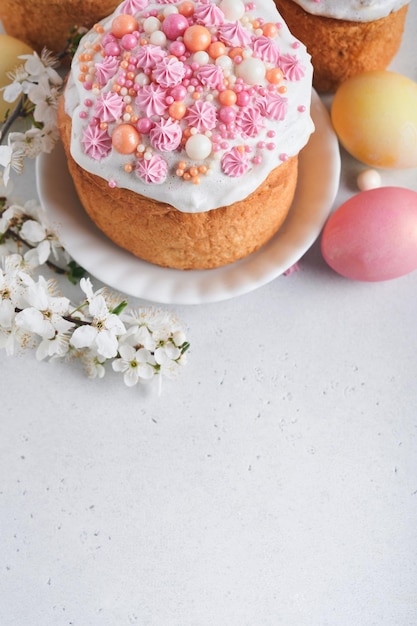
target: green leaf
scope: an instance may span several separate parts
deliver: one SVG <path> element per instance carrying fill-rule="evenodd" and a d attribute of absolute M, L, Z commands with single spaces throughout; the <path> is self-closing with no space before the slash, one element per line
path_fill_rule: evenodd
<path fill-rule="evenodd" d="M 66 274 L 69 281 L 73 284 L 77 284 L 82 277 L 86 274 L 86 270 L 80 266 L 74 261 L 70 261 L 67 266 L 67 270 Z"/>
<path fill-rule="evenodd" d="M 129 303 L 125 300 L 124 300 L 118 304 L 111 312 L 116 315 L 120 315 L 121 312 L 125 309 L 128 304 Z"/>

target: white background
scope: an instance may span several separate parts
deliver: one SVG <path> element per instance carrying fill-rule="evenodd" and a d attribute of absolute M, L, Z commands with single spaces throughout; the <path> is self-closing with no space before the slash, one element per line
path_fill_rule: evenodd
<path fill-rule="evenodd" d="M 31 351 L 12 358 L 0 353 L 0 625 L 6 626 L 417 626 L 417 273 L 379 284 L 350 282 L 333 273 L 323 262 L 318 241 L 300 262 L 299 271 L 246 295 L 216 304 L 168 307 L 182 319 L 193 347 L 179 381 L 165 383 L 160 397 L 156 388 L 129 388 L 112 372 L 102 381 L 89 381 L 78 365 L 38 363 Z M 391 67 L 417 81 L 417 5 L 412 1 L 401 51 Z M 342 152 L 341 188 L 333 208 L 358 191 L 354 182 L 362 166 Z M 382 172 L 383 183 L 403 185 L 417 190 L 417 170 L 405 172 Z M 36 197 L 34 174 L 30 167 L 15 187 L 15 197 Z"/>

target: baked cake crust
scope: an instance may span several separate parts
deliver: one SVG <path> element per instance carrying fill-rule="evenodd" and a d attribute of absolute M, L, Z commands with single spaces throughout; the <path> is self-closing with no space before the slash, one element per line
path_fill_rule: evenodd
<path fill-rule="evenodd" d="M 71 29 L 75 26 L 89 29 L 99 20 L 111 13 L 119 5 L 119 0 L 0 0 L 0 16 L 6 33 L 23 41 L 40 53 L 44 47 L 51 51 L 59 53 L 64 50 Z"/>
<path fill-rule="evenodd" d="M 293 34 L 306 45 L 311 56 L 314 70 L 313 77 L 313 85 L 320 92 L 332 92 L 349 77 L 368 71 L 385 69 L 396 54 L 401 43 L 408 6 L 406 5 L 383 18 L 368 22 L 357 22 L 320 16 L 308 13 L 292 0 L 275 0 L 276 6 Z"/>

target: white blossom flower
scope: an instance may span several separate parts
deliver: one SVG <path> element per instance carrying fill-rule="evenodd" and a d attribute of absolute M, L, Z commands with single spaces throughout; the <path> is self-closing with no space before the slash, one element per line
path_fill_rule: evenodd
<path fill-rule="evenodd" d="M 143 382 L 152 379 L 156 372 L 155 367 L 155 360 L 150 351 L 142 348 L 136 351 L 134 347 L 127 344 L 122 344 L 119 349 L 120 358 L 115 359 L 112 363 L 113 370 L 117 372 L 122 372 L 125 384 L 130 387 L 136 385 L 139 381 Z"/>
<path fill-rule="evenodd" d="M 46 126 L 52 126 L 56 124 L 57 120 L 57 114 L 58 102 L 60 94 L 58 87 L 51 87 L 48 80 L 44 78 L 37 84 L 32 87 L 28 93 L 28 96 L 35 105 L 34 118 L 38 123 L 42 123 Z"/>
<path fill-rule="evenodd" d="M 25 290 L 20 278 L 20 272 L 22 265 L 22 257 L 17 254 L 10 254 L 3 258 L 0 269 L 0 326 L 10 329 L 14 318 L 14 310 L 22 306 Z"/>
<path fill-rule="evenodd" d="M 181 350 L 172 342 L 167 342 L 166 344 L 160 347 L 155 350 L 155 359 L 160 367 L 159 372 L 169 378 L 175 378 L 179 372 L 179 363 L 181 356 Z"/>
<path fill-rule="evenodd" d="M 83 350 L 78 353 L 87 374 L 88 378 L 93 379 L 97 378 L 100 379 L 105 376 L 106 370 L 104 364 L 106 359 L 99 355 L 97 353 L 93 348 L 89 350 Z"/>
<path fill-rule="evenodd" d="M 9 140 L 13 146 L 13 150 L 22 156 L 28 158 L 34 158 L 43 152 L 48 153 L 52 150 L 59 136 L 59 132 L 56 127 L 50 126 L 52 127 L 38 128 L 33 125 L 30 129 L 23 133 L 21 132 L 13 132 L 9 134 Z"/>
<path fill-rule="evenodd" d="M 19 173 L 23 172 L 23 160 L 24 156 L 23 151 L 20 146 L 15 146 L 11 141 L 10 134 L 8 140 L 8 145 L 4 146 L 0 146 L 0 165 L 4 168 L 3 177 L 3 182 L 6 188 L 7 188 L 9 182 L 11 169 Z"/>
<path fill-rule="evenodd" d="M 29 306 L 16 314 L 15 322 L 17 326 L 46 339 L 50 339 L 59 333 L 64 333 L 73 328 L 75 324 L 66 320 L 63 316 L 68 315 L 70 302 L 68 298 L 59 296 L 54 296 L 51 284 L 51 281 L 47 281 L 41 275 L 36 283 L 31 277 L 26 276 L 24 280 L 26 284 L 26 290 L 25 297 Z"/>
<path fill-rule="evenodd" d="M 57 58 L 51 53 L 44 49 L 42 52 L 40 57 L 36 52 L 26 55 L 20 55 L 19 58 L 25 60 L 24 69 L 32 82 L 39 82 L 42 78 L 46 76 L 50 82 L 56 85 L 62 85 L 62 79 L 58 73 L 54 68 L 57 64 Z"/>
<path fill-rule="evenodd" d="M 3 91 L 3 99 L 7 102 L 14 103 L 20 95 L 27 94 L 32 84 L 32 83 L 29 79 L 29 75 L 24 66 L 25 65 L 21 65 L 12 70 L 14 71 L 7 72 L 7 76 L 11 81 L 11 83 L 0 90 Z"/>
<path fill-rule="evenodd" d="M 69 348 L 69 337 L 68 333 L 55 332 L 57 333 L 51 338 L 43 338 L 38 347 L 36 352 L 36 356 L 37 360 L 42 360 L 48 357 L 62 357 L 68 352 Z"/>
<path fill-rule="evenodd" d="M 86 295 L 88 304 L 88 310 L 92 320 L 90 324 L 86 324 L 81 326 L 74 331 L 71 340 L 71 344 L 77 348 L 89 347 L 94 346 L 97 350 L 98 354 L 107 358 L 112 358 L 116 356 L 118 351 L 118 336 L 123 335 L 126 331 L 125 327 L 119 316 L 109 311 L 105 300 L 102 294 L 102 289 L 95 293 L 93 292 L 90 279 L 82 278 L 79 285 Z"/>

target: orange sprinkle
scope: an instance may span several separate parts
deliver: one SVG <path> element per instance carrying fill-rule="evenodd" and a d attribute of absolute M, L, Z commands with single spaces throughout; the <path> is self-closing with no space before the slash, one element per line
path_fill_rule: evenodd
<path fill-rule="evenodd" d="M 183 176 L 183 179 L 187 181 L 191 180 L 191 175 L 187 172 L 185 172 Z"/>
<path fill-rule="evenodd" d="M 186 17 L 190 17 L 193 15 L 194 11 L 194 5 L 193 3 L 186 0 L 185 0 L 178 5 L 178 13 Z"/>
<path fill-rule="evenodd" d="M 228 56 L 233 59 L 237 56 L 242 56 L 243 50 L 241 47 L 234 47 L 229 51 Z"/>
<path fill-rule="evenodd" d="M 263 25 L 262 29 L 264 37 L 265 36 L 271 38 L 275 37 L 277 34 L 278 30 L 277 26 L 273 23 L 268 22 Z"/>
<path fill-rule="evenodd" d="M 204 165 L 201 165 L 200 167 L 199 165 L 198 172 L 202 174 L 206 174 L 208 170 L 208 167 Z"/>
<path fill-rule="evenodd" d="M 258 20 L 254 20 L 252 23 L 252 25 L 254 29 L 258 29 L 260 26 L 260 24 Z"/>
<path fill-rule="evenodd" d="M 180 161 L 178 164 L 178 168 L 183 169 L 181 170 L 185 170 L 187 166 L 187 163 L 184 161 Z"/>
<path fill-rule="evenodd" d="M 198 174 L 198 168 L 194 166 L 190 168 L 189 172 L 192 177 L 196 177 Z"/>
<path fill-rule="evenodd" d="M 267 70 L 266 74 L 266 78 L 270 83 L 274 84 L 278 84 L 283 78 L 283 74 L 282 70 L 276 67 L 275 67 L 268 70 Z"/>
<path fill-rule="evenodd" d="M 226 47 L 222 42 L 218 41 L 211 43 L 207 51 L 210 57 L 214 59 L 224 55 L 226 52 Z"/>
<path fill-rule="evenodd" d="M 243 154 L 245 151 L 245 147 L 244 145 L 241 145 L 237 146 L 237 149 L 240 154 Z"/>
<path fill-rule="evenodd" d="M 199 100 L 200 98 L 200 93 L 195 91 L 195 92 L 192 93 L 192 96 L 193 100 Z"/>
<path fill-rule="evenodd" d="M 225 106 L 232 106 L 236 103 L 237 97 L 236 93 L 232 90 L 231 89 L 227 89 L 225 90 L 220 92 L 218 98 L 221 104 Z"/>
<path fill-rule="evenodd" d="M 287 91 L 287 87 L 284 85 L 283 85 L 279 87 L 278 90 L 279 93 L 286 93 Z"/>
<path fill-rule="evenodd" d="M 86 78 L 86 75 L 84 74 L 80 74 L 78 77 L 79 82 L 85 82 Z"/>
<path fill-rule="evenodd" d="M 132 164 L 128 164 L 130 163 L 126 164 L 125 163 L 124 169 L 127 173 L 131 173 L 133 171 L 133 167 Z"/>
<path fill-rule="evenodd" d="M 178 120 L 182 119 L 184 116 L 186 112 L 187 108 L 184 102 L 180 101 L 175 101 L 169 106 L 168 110 L 169 114 L 173 119 Z"/>
<path fill-rule="evenodd" d="M 179 168 L 176 170 L 176 174 L 178 177 L 182 177 L 184 174 L 184 169 Z"/>
<path fill-rule="evenodd" d="M 193 176 L 192 179 L 192 183 L 196 185 L 200 184 L 201 180 L 200 182 L 200 177 L 198 176 Z"/>

